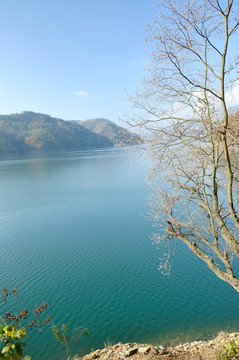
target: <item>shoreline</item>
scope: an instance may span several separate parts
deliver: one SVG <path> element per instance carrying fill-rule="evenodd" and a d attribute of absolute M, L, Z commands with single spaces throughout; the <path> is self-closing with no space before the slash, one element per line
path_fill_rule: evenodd
<path fill-rule="evenodd" d="M 116 344 L 108 346 L 103 349 L 99 349 L 83 357 L 83 360 L 93 360 L 97 359 L 102 360 L 150 360 L 155 359 L 174 360 L 215 360 L 217 357 L 219 352 L 224 350 L 226 346 L 232 339 L 237 339 L 239 342 L 239 332 L 227 333 L 221 331 L 214 339 L 206 340 L 199 340 L 180 344 L 174 347 L 161 345 L 156 346 L 156 345 L 132 343 L 121 344 L 120 342 Z M 75 356 L 75 360 L 80 359 Z"/>

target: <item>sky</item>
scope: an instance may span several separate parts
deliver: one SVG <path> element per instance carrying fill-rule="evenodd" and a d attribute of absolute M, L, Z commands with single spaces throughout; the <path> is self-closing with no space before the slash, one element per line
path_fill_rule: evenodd
<path fill-rule="evenodd" d="M 146 25 L 154 20 L 157 13 L 156 0 L 124 0 L 118 1 L 104 0 L 8 0 L 0 2 L 0 114 L 7 114 L 25 111 L 32 111 L 44 113 L 67 120 L 82 120 L 99 117 L 104 117 L 116 122 L 119 117 L 123 117 L 127 110 L 126 93 L 134 90 L 140 82 L 144 74 L 145 66 L 149 60 L 150 50 L 144 42 L 146 36 L 145 29 Z"/>

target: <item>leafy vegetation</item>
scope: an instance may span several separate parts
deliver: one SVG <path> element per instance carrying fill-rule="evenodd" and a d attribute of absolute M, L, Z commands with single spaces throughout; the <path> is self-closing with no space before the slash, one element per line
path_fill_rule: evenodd
<path fill-rule="evenodd" d="M 0 319 L 0 358 L 11 360 L 28 360 L 32 359 L 28 356 L 24 356 L 25 352 L 26 352 L 25 347 L 28 345 L 25 341 L 27 337 L 27 328 L 31 329 L 36 328 L 39 330 L 42 324 L 48 324 L 51 320 L 47 311 L 49 304 L 44 302 L 41 306 L 37 306 L 32 310 L 29 311 L 23 308 L 19 313 L 12 313 L 9 311 L 4 314 Z M 8 297 L 13 295 L 18 298 L 18 289 L 17 285 L 14 289 L 8 291 L 4 286 L 2 288 L 3 294 L 0 299 L 6 302 Z"/>
<path fill-rule="evenodd" d="M 51 318 L 48 313 L 48 303 L 43 302 L 42 306 L 37 306 L 32 310 L 29 311 L 24 308 L 18 313 L 10 313 L 10 310 L 0 317 L 0 359 L 17 360 L 29 360 L 32 358 L 28 355 L 24 356 L 26 351 L 25 348 L 27 345 L 26 341 L 27 337 L 27 328 L 31 329 L 36 328 L 40 330 L 42 324 L 52 323 L 52 332 L 59 343 L 65 346 L 67 357 L 68 360 L 72 360 L 72 350 L 73 344 L 77 342 L 83 335 L 88 336 L 87 328 L 83 328 L 80 326 L 74 329 L 68 328 L 67 324 L 63 324 L 59 327 L 53 323 Z M 2 296 L 0 296 L 0 300 L 7 302 L 8 297 L 13 295 L 18 298 L 18 286 L 15 286 L 12 290 L 8 290 L 2 285 Z"/>
<path fill-rule="evenodd" d="M 22 359 L 22 357 L 24 353 L 24 348 L 27 344 L 21 339 L 23 339 L 27 337 L 25 328 L 17 329 L 12 325 L 10 325 L 4 326 L 4 324 L 0 324 L 0 338 L 1 344 L 3 341 L 3 345 L 1 347 L 1 353 L 0 357 L 4 358 L 5 359 L 10 359 L 15 360 Z M 29 355 L 24 357 L 25 360 L 29 360 L 30 359 Z"/>
<path fill-rule="evenodd" d="M 229 360 L 238 359 L 239 357 L 239 339 L 237 338 L 238 339 L 233 339 L 227 344 L 225 349 L 220 351 L 218 355 L 217 360 Z"/>

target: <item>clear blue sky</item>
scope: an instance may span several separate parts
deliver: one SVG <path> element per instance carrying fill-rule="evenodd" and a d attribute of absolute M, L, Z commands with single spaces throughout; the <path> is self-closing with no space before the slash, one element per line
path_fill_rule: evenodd
<path fill-rule="evenodd" d="M 150 0 L 48 0 L 7 0 L 0 3 L 0 115 L 28 110 L 45 113 L 65 119 L 83 119 L 102 117 L 115 121 L 126 112 L 128 104 L 122 100 L 125 96 L 125 90 L 134 90 L 144 74 L 144 69 L 149 57 L 149 50 L 144 42 L 145 34 L 145 26 L 152 21 L 157 13 L 156 0 Z"/>

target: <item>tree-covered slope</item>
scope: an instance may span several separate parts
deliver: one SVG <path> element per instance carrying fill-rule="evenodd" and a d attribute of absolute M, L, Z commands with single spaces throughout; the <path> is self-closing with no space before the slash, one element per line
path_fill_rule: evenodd
<path fill-rule="evenodd" d="M 84 121 L 80 121 L 80 124 L 87 128 L 95 133 L 102 135 L 106 137 L 111 141 L 113 142 L 114 146 L 130 145 L 137 144 L 141 143 L 142 141 L 138 135 L 129 131 L 124 128 L 119 126 L 112 122 L 106 119 L 102 118 L 95 118 L 97 119 L 93 119 Z"/>
<path fill-rule="evenodd" d="M 16 152 L 21 153 L 29 151 L 42 151 L 65 150 L 76 150 L 107 147 L 113 146 L 113 143 L 105 136 L 97 134 L 82 126 L 79 122 L 71 121 L 66 121 L 49 116 L 49 115 L 31 112 L 24 112 L 20 114 L 0 115 L 0 153 Z"/>

